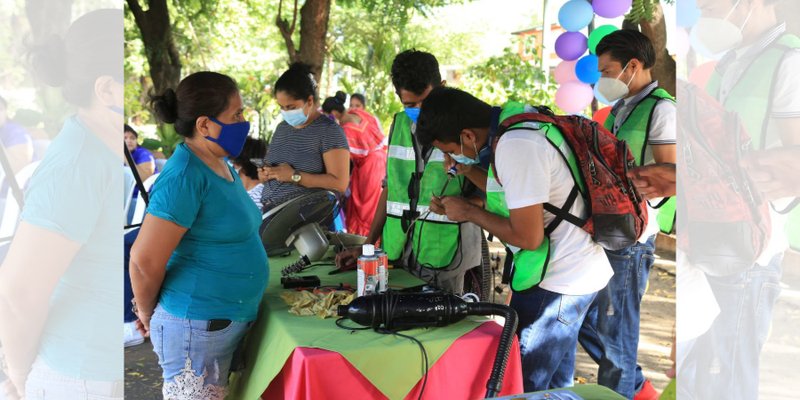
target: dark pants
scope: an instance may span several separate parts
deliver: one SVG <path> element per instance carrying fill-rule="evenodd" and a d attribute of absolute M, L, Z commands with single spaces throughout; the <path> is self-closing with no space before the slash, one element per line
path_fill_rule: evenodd
<path fill-rule="evenodd" d="M 124 318 L 124 322 L 126 323 L 135 321 L 137 318 L 132 309 L 131 301 L 134 297 L 132 289 L 129 271 L 130 255 L 130 250 L 138 235 L 140 229 L 136 229 L 132 232 L 125 234 L 124 239 Z"/>
<path fill-rule="evenodd" d="M 527 293 L 513 293 L 510 306 L 517 311 L 519 319 L 518 331 L 522 361 L 523 383 L 525 392 L 531 392 L 572 386 L 575 366 L 575 356 L 579 329 L 590 305 L 595 297 L 596 293 L 584 295 L 566 295 L 553 292 L 538 287 Z"/>
<path fill-rule="evenodd" d="M 606 288 L 600 291 L 590 308 L 579 335 L 579 342 L 590 356 L 598 365 L 598 383 L 611 389 L 630 400 L 645 382 L 641 369 L 637 362 L 640 320 L 640 305 L 647 286 L 650 270 L 654 262 L 654 236 L 645 243 L 637 243 L 627 248 L 616 251 L 606 251 L 614 273 Z"/>

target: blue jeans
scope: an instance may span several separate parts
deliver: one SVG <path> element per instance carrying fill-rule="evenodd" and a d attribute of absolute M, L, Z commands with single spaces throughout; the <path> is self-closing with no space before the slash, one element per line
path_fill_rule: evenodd
<path fill-rule="evenodd" d="M 784 254 L 778 254 L 765 266 L 755 265 L 752 269 L 740 274 L 724 277 L 707 277 L 721 311 L 707 332 L 696 338 L 683 363 L 679 366 L 678 393 L 680 399 L 757 399 L 759 391 L 759 357 L 769 332 L 774 305 L 780 293 L 781 267 Z"/>
<path fill-rule="evenodd" d="M 588 309 L 596 293 L 584 295 L 565 295 L 548 291 L 538 287 L 527 293 L 513 293 L 510 306 L 517 311 L 519 319 L 518 333 L 522 358 L 523 381 L 525 392 L 531 392 L 572 386 L 573 382 L 578 332 Z"/>
<path fill-rule="evenodd" d="M 214 331 L 208 331 L 208 321 L 183 319 L 168 313 L 159 304 L 152 317 L 150 327 L 151 341 L 163 372 L 164 383 L 163 390 L 164 400 L 224 400 L 228 379 L 234 353 L 241 342 L 251 323 L 233 321 L 225 328 Z"/>
<path fill-rule="evenodd" d="M 637 243 L 627 248 L 616 251 L 606 251 L 614 273 L 606 288 L 599 292 L 589 311 L 580 331 L 579 342 L 589 355 L 598 365 L 598 383 L 613 390 L 626 398 L 631 399 L 644 383 L 644 378 L 640 367 L 637 363 L 640 321 L 640 303 L 646 289 L 650 271 L 654 261 L 654 237 L 650 237 L 646 243 Z"/>

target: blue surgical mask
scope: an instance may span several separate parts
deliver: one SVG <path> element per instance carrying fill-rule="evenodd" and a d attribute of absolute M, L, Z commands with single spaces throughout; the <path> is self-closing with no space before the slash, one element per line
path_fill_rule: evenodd
<path fill-rule="evenodd" d="M 213 117 L 208 118 L 215 123 L 221 126 L 221 130 L 218 138 L 208 137 L 207 135 L 206 139 L 217 144 L 228 153 L 230 157 L 236 157 L 240 154 L 242 150 L 250 129 L 250 123 L 246 121 L 229 124 L 223 123 Z"/>
<path fill-rule="evenodd" d="M 287 123 L 295 128 L 302 125 L 306 123 L 308 119 L 308 115 L 304 113 L 303 108 L 296 109 L 287 111 L 283 110 L 280 111 L 282 116 Z"/>
<path fill-rule="evenodd" d="M 477 159 L 475 159 L 465 156 L 463 148 L 463 140 L 460 139 L 461 143 L 461 154 L 450 153 L 450 157 L 455 161 L 460 164 L 467 165 L 474 165 L 479 164 L 480 161 Z M 473 142 L 473 146 L 476 154 L 478 154 L 477 149 Z"/>
<path fill-rule="evenodd" d="M 404 110 L 405 114 L 411 119 L 413 123 L 417 123 L 418 118 L 420 113 L 420 108 L 418 107 L 406 107 Z"/>

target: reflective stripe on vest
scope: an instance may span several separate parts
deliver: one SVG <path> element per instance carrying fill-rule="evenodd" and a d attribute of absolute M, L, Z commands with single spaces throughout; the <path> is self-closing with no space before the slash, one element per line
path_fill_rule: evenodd
<path fill-rule="evenodd" d="M 772 138 L 768 137 L 770 102 L 773 93 L 774 79 L 778 72 L 781 62 L 789 51 L 800 49 L 800 38 L 791 34 L 784 34 L 772 44 L 760 53 L 739 79 L 725 99 L 723 105 L 726 110 L 737 113 L 740 117 L 751 137 L 753 148 L 761 150 L 769 147 L 773 143 L 778 144 L 780 138 Z M 786 227 L 788 240 L 793 249 L 800 250 L 800 206 L 789 212 Z M 719 100 L 721 87 L 721 75 L 715 69 L 706 87 L 707 92 Z"/>
<path fill-rule="evenodd" d="M 460 225 L 429 211 L 430 198 L 434 195 L 438 196 L 448 178 L 443 166 L 444 154 L 436 148 L 432 151 L 423 171 L 418 187 L 416 213 L 410 212 L 411 202 L 409 195 L 409 186 L 418 168 L 411 129 L 412 121 L 401 111 L 395 115 L 390 136 L 387 165 L 387 218 L 383 231 L 382 245 L 390 260 L 397 260 L 402 257 L 408 240 L 410 240 L 414 257 L 419 264 L 431 268 L 444 268 L 451 264 L 458 248 L 460 235 Z M 455 177 L 448 183 L 444 196 L 460 196 L 464 177 Z"/>
<path fill-rule="evenodd" d="M 800 49 L 800 38 L 790 34 L 784 34 L 757 56 L 738 80 L 736 84 L 725 98 L 723 105 L 726 110 L 737 113 L 741 118 L 750 135 L 755 149 L 766 149 L 772 142 L 776 142 L 780 138 L 768 138 L 768 114 L 770 106 L 770 98 L 773 92 L 774 80 L 783 57 L 792 49 Z M 722 77 L 715 68 L 706 87 L 707 92 L 716 99 L 720 99 L 721 81 Z"/>
<path fill-rule="evenodd" d="M 638 165 L 644 165 L 650 132 L 654 110 L 659 101 L 663 100 L 675 102 L 674 98 L 664 88 L 657 87 L 636 105 L 616 132 L 613 131 L 615 116 L 610 114 L 604 123 L 604 127 L 615 134 L 618 139 L 623 140 L 627 143 Z M 660 207 L 656 218 L 660 231 L 668 234 L 673 231 L 676 215 L 676 197 L 671 197 Z"/>

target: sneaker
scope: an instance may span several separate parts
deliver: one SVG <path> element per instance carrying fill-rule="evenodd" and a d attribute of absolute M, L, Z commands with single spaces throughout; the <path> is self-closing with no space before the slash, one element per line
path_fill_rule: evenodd
<path fill-rule="evenodd" d="M 140 332 L 136 328 L 136 322 L 124 323 L 124 347 L 128 347 L 138 345 L 144 343 L 144 338 Z"/>
<path fill-rule="evenodd" d="M 634 400 L 658 400 L 659 394 L 655 389 L 652 384 L 650 380 L 645 380 L 641 389 L 636 395 L 635 393 Z"/>

